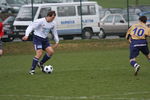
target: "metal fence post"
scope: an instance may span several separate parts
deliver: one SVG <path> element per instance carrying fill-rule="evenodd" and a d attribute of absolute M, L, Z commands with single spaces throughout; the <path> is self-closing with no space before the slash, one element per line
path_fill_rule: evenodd
<path fill-rule="evenodd" d="M 81 33 L 83 28 L 83 23 L 82 10 L 82 0 L 80 0 L 80 9 L 81 21 Z"/>

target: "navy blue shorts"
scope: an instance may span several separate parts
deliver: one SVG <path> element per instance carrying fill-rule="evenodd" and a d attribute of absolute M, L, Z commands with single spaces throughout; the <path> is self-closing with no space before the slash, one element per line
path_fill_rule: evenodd
<path fill-rule="evenodd" d="M 45 50 L 46 48 L 50 46 L 50 44 L 48 38 L 42 38 L 38 36 L 34 35 L 33 38 L 33 42 L 35 49 L 36 50 L 40 49 Z"/>
<path fill-rule="evenodd" d="M 132 45 L 130 45 L 130 59 L 132 59 L 138 56 L 140 51 L 145 55 L 148 55 L 149 54 L 149 50 L 147 45 L 145 46 L 139 46 L 135 47 Z"/>

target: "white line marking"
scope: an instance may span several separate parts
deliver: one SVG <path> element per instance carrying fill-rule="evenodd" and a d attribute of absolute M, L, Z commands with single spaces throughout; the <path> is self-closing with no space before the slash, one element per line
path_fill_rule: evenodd
<path fill-rule="evenodd" d="M 40 100 L 52 100 L 50 99 L 55 100 L 72 100 L 70 99 L 84 100 L 89 99 L 94 100 L 98 100 L 96 99 L 100 100 L 98 99 L 102 100 L 106 98 L 109 98 L 115 100 L 138 100 L 138 98 L 126 98 L 118 97 L 118 98 L 114 96 L 125 96 L 130 95 L 145 94 L 150 94 L 150 91 L 146 91 L 144 92 L 131 92 L 120 94 L 110 95 L 106 95 L 92 96 L 47 96 L 33 95 L 27 95 L 29 94 L 25 95 L 12 95 L 14 94 L 8 95 L 0 95 L 0 97 L 4 96 L 5 97 L 31 97 L 29 98 L 33 97 L 36 98 L 40 98 Z M 142 100 L 146 100 L 146 99 L 142 99 Z M 147 99 L 148 100 L 150 100 L 150 99 Z M 42 98 L 44 99 L 41 99 Z"/>

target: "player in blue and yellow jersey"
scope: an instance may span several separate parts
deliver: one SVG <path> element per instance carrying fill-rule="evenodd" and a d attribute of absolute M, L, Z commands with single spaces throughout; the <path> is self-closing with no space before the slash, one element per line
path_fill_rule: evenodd
<path fill-rule="evenodd" d="M 148 46 L 148 43 L 146 39 L 147 36 L 150 36 L 150 27 L 149 29 L 146 25 L 147 17 L 145 16 L 141 16 L 139 19 L 139 23 L 132 25 L 129 29 L 126 35 L 126 39 L 128 39 L 130 43 L 130 63 L 135 69 L 135 74 L 134 72 L 135 77 L 137 75 L 140 68 L 140 65 L 137 63 L 136 58 L 139 54 L 140 51 L 147 57 L 150 62 L 150 54 Z"/>

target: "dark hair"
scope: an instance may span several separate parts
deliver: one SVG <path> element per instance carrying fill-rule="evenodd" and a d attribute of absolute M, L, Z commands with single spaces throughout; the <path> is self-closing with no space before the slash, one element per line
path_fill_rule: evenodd
<path fill-rule="evenodd" d="M 52 16 L 56 16 L 56 15 L 55 11 L 49 11 L 47 14 L 47 16 L 52 17 Z"/>
<path fill-rule="evenodd" d="M 139 17 L 139 20 L 144 23 L 148 22 L 147 21 L 147 17 L 146 16 L 143 16 Z"/>

